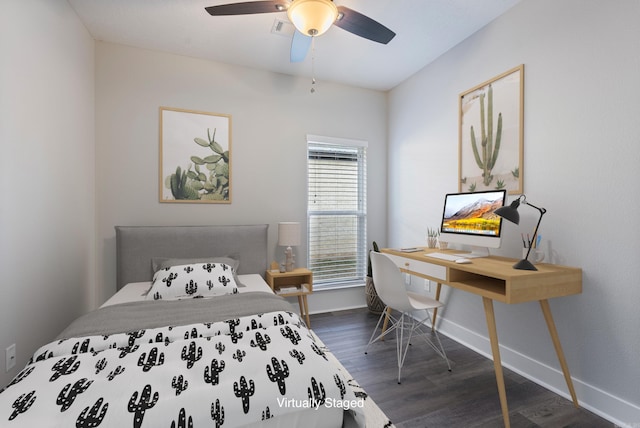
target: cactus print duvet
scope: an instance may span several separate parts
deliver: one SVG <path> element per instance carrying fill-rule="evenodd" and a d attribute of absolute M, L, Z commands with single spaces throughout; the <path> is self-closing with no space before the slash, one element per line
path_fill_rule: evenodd
<path fill-rule="evenodd" d="M 134 427 L 234 427 L 251 425 L 262 426 L 313 426 L 316 421 L 328 426 L 340 426 L 344 415 L 352 422 L 364 427 L 362 403 L 367 394 L 352 388 L 343 371 L 328 358 L 325 347 L 305 326 L 296 313 L 276 311 L 215 322 L 153 328 L 110 334 L 71 338 L 53 342 L 39 349 L 30 362 L 0 394 L 0 427 Z"/>

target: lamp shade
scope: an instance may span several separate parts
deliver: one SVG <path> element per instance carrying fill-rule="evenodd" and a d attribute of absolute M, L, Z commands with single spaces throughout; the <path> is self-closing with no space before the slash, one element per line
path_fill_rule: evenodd
<path fill-rule="evenodd" d="M 278 225 L 278 245 L 283 246 L 299 246 L 301 239 L 301 231 L 299 222 L 280 222 Z"/>
<path fill-rule="evenodd" d="M 338 16 L 338 10 L 334 3 L 330 0 L 294 0 L 287 10 L 288 17 L 298 31 L 307 36 L 318 36 L 326 32 L 335 21 Z"/>
<path fill-rule="evenodd" d="M 499 216 L 517 225 L 520 221 L 520 216 L 518 212 L 518 208 L 520 204 L 520 197 L 512 202 L 509 206 L 504 206 L 496 209 L 494 213 Z"/>

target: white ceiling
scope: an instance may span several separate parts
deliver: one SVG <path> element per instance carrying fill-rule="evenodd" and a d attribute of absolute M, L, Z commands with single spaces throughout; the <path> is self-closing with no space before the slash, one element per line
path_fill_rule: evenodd
<path fill-rule="evenodd" d="M 287 21 L 286 13 L 215 17 L 208 15 L 204 7 L 242 1 L 240 0 L 68 0 L 95 39 L 99 40 L 278 72 L 293 75 L 312 77 L 311 53 L 302 63 L 289 63 L 289 53 L 293 26 Z M 389 90 L 506 11 L 521 0 L 333 0 L 339 5 L 346 6 L 378 21 L 398 34 L 389 44 L 383 45 L 361 38 L 334 26 L 326 33 L 315 40 L 313 75 L 319 81 L 323 80 L 380 90 Z M 272 29 L 277 21 L 284 21 L 284 34 L 274 34 Z"/>

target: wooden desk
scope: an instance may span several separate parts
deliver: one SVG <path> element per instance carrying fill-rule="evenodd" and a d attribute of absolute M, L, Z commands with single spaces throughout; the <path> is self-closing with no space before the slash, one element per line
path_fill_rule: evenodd
<path fill-rule="evenodd" d="M 403 272 L 431 280 L 437 283 L 435 298 L 439 299 L 442 284 L 478 295 L 482 297 L 494 363 L 497 384 L 505 427 L 510 427 L 508 408 L 493 306 L 493 301 L 511 304 L 535 301 L 539 302 L 574 405 L 578 408 L 578 401 L 549 305 L 547 299 L 582 293 L 582 269 L 549 264 L 537 264 L 538 271 L 515 270 L 511 267 L 517 260 L 494 256 L 472 259 L 472 263 L 462 264 L 426 256 L 430 252 L 460 253 L 461 251 L 426 249 L 417 252 L 407 253 L 391 249 L 380 250 L 389 255 Z M 436 311 L 433 312 L 433 324 L 435 327 Z"/>

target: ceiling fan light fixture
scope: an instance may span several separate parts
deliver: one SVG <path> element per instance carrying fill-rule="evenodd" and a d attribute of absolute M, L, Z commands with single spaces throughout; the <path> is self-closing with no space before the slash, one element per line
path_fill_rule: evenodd
<path fill-rule="evenodd" d="M 298 31 L 305 35 L 312 36 L 318 36 L 326 32 L 336 20 L 338 16 L 338 10 L 332 0 L 294 0 L 287 10 L 288 17 Z"/>

